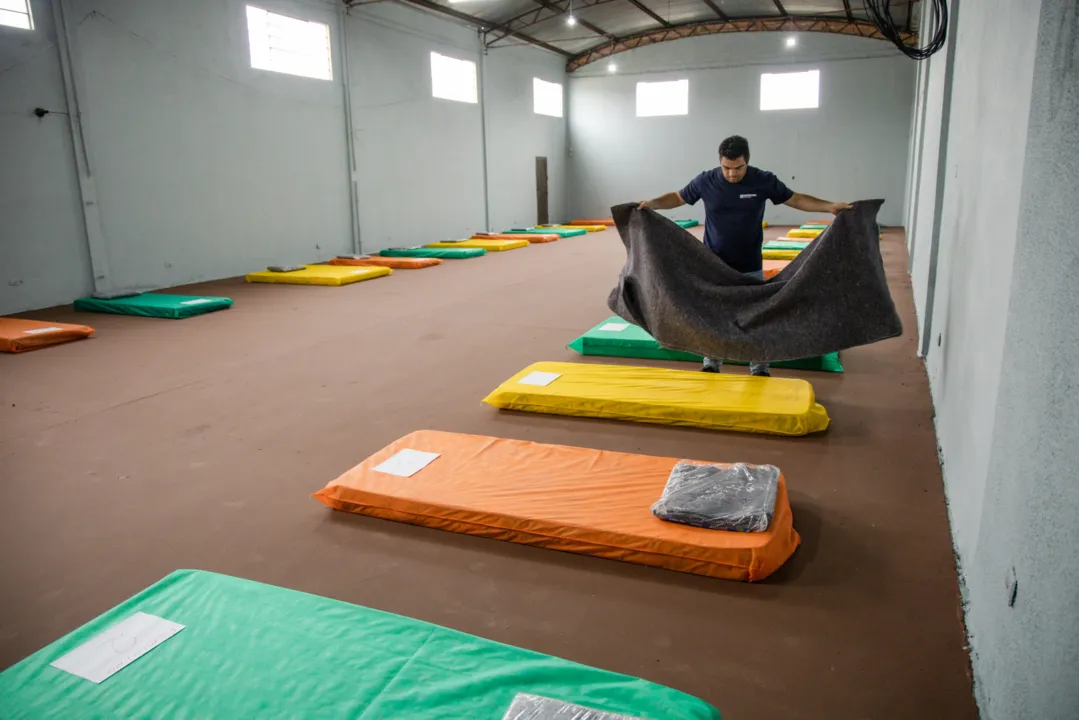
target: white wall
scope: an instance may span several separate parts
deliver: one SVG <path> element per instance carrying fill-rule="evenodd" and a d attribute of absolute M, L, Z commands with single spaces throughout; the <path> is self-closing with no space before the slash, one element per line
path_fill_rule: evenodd
<path fill-rule="evenodd" d="M 484 229 L 484 214 L 481 105 L 432 98 L 430 53 L 434 51 L 479 64 L 479 43 L 474 31 L 392 3 L 354 11 L 349 20 L 349 46 L 363 250 L 369 252 L 384 248 L 461 237 Z"/>
<path fill-rule="evenodd" d="M 1079 134 L 1079 13 L 1074 2 L 1038 0 L 978 2 L 964 0 L 951 6 L 957 21 L 950 115 L 945 145 L 943 201 L 919 217 L 914 230 L 915 268 L 936 266 L 935 284 L 927 288 L 928 274 L 914 273 L 915 292 L 929 300 L 921 330 L 928 343 L 927 365 L 935 404 L 946 491 L 964 595 L 976 691 L 983 718 L 1065 718 L 1079 717 L 1079 624 L 1076 619 L 1079 488 L 1073 477 L 1079 458 L 1079 422 L 1073 366 L 1079 340 L 1072 287 L 1079 256 L 1071 229 L 1079 219 L 1073 197 L 1079 171 L 1076 138 Z M 938 177 L 937 156 L 925 152 L 920 161 L 922 179 Z M 928 109 L 943 102 L 943 86 L 930 83 L 923 101 Z M 1012 576 L 1018 582 L 1012 606 Z M 936 242 L 937 253 L 924 258 Z"/>
<path fill-rule="evenodd" d="M 50 3 L 45 0 L 34 0 L 32 9 L 37 30 L 33 33 L 0 25 L 0 311 L 15 312 L 62 303 L 90 291 L 92 280 L 79 196 L 73 146 L 67 117 L 58 113 L 39 119 L 31 113 L 35 106 L 63 114 L 67 109 L 59 57 L 56 50 Z"/>
<path fill-rule="evenodd" d="M 471 233 L 536 223 L 535 156 L 548 156 L 551 218 L 556 221 L 564 215 L 566 120 L 535 115 L 533 111 L 532 78 L 564 83 L 564 63 L 559 56 L 526 48 L 496 50 L 481 61 L 481 44 L 475 31 L 410 8 L 393 4 L 380 4 L 352 11 L 349 20 L 349 47 L 360 198 L 362 245 L 365 252 L 441 239 L 468 237 Z M 486 107 L 431 97 L 430 51 L 477 63 L 477 72 L 484 70 L 481 98 Z M 486 132 L 487 204 L 484 197 L 484 132 Z"/>
<path fill-rule="evenodd" d="M 431 98 L 430 52 L 434 50 L 479 63 L 481 46 L 475 30 L 412 8 L 389 3 L 353 10 L 346 19 L 337 0 L 258 0 L 257 7 L 329 25 L 334 52 L 332 82 L 254 70 L 250 65 L 244 0 L 68 0 L 75 66 L 86 145 L 94 176 L 103 242 L 98 260 L 112 271 L 106 281 L 113 287 L 159 288 L 236 275 L 274 263 L 316 262 L 353 249 L 341 22 L 347 36 L 361 242 L 365 251 L 467 235 L 487 228 L 488 211 L 496 228 L 535 220 L 534 156 L 549 156 L 552 215 L 564 214 L 565 120 L 532 117 L 532 76 L 559 81 L 564 75 L 560 58 L 528 49 L 501 50 L 487 58 L 488 154 L 492 173 L 490 207 L 484 189 L 484 127 L 481 106 Z M 29 113 L 34 106 L 64 111 L 64 91 L 46 0 L 35 0 L 39 30 L 30 33 L 0 28 L 0 209 L 0 314 L 68 302 L 93 290 L 70 131 L 62 114 L 39 121 Z"/>
<path fill-rule="evenodd" d="M 132 0 L 72 0 L 79 68 L 85 89 L 82 98 L 87 146 L 94 164 L 104 233 L 115 287 L 163 287 L 239 274 L 276 262 L 303 262 L 327 258 L 351 248 L 342 84 L 251 69 L 243 0 L 187 0 L 183 2 L 136 2 Z M 330 24 L 336 38 L 337 14 L 333 4 L 274 0 L 258 3 L 268 10 Z M 335 53 L 335 78 L 340 76 L 340 55 Z"/>
<path fill-rule="evenodd" d="M 492 50 L 486 62 L 488 99 L 487 122 L 489 182 L 492 228 L 498 230 L 535 224 L 537 220 L 535 157 L 548 157 L 549 218 L 554 223 L 569 221 L 566 200 L 567 133 L 565 115 L 565 63 L 561 57 L 546 52 L 523 48 Z M 564 110 L 562 119 L 535 114 L 533 108 L 533 78 L 563 84 Z"/>
<path fill-rule="evenodd" d="M 952 495 L 952 525 L 960 557 L 970 557 L 977 539 L 1004 355 L 1004 328 L 1018 227 L 1019 197 L 1018 188 L 1025 165 L 1025 146 L 1040 3 L 1036 0 L 959 4 L 955 64 L 939 237 L 927 367 L 937 409 L 937 425 L 949 491 Z M 923 253 L 932 245 L 921 234 L 933 226 L 925 217 L 918 222 L 915 253 Z M 1023 51 L 1002 55 L 992 49 L 995 43 L 1008 43 Z M 936 169 L 922 172 L 923 181 L 935 175 Z M 916 296 L 926 291 L 918 286 Z"/>
<path fill-rule="evenodd" d="M 755 33 L 708 36 L 651 46 L 615 56 L 619 71 L 610 74 L 602 61 L 570 76 L 570 213 L 576 215 L 607 215 L 611 206 L 680 189 L 700 171 L 718 166 L 717 146 L 724 137 L 738 133 L 750 139 L 752 164 L 772 171 L 796 190 L 835 201 L 885 197 L 880 217 L 882 224 L 902 224 L 915 65 L 880 41 L 808 33 L 799 35 L 799 45 L 790 51 L 783 47 L 787 34 Z M 760 73 L 821 69 L 820 109 L 764 112 L 759 110 Z M 689 78 L 689 112 L 687 116 L 637 118 L 635 114 L 636 83 Z M 768 206 L 765 219 L 778 224 L 799 222 L 805 215 L 789 208 Z M 703 219 L 703 205 L 672 211 L 671 216 Z"/>
<path fill-rule="evenodd" d="M 1079 339 L 1074 286 L 1079 254 L 1075 233 L 1079 218 L 1074 189 L 1079 182 L 1079 6 L 1059 0 L 1044 3 L 1038 36 L 1016 245 L 1013 262 L 1003 355 L 1012 362 L 1000 381 L 997 412 L 978 539 L 966 574 L 970 601 L 969 618 L 976 655 L 975 666 L 986 719 L 1032 717 L 1044 720 L 1066 720 L 1079 717 L 1079 564 L 1075 559 L 1079 540 L 1079 486 L 1074 473 L 1079 460 L 1079 385 L 1073 372 Z M 1014 570 L 1018 583 L 1016 603 L 1010 608 L 1002 581 Z"/>
<path fill-rule="evenodd" d="M 909 220 L 906 225 L 911 256 L 910 266 L 915 290 L 914 299 L 917 316 L 920 322 L 924 322 L 930 277 L 932 251 L 931 240 L 938 209 L 940 171 L 944 168 L 945 163 L 939 163 L 944 146 L 942 135 L 947 132 L 947 119 L 945 115 L 946 97 L 946 85 L 951 72 L 951 47 L 947 47 L 923 62 L 920 67 L 923 85 L 918 91 L 920 97 L 933 98 L 934 102 L 918 102 L 918 124 L 914 132 L 919 145 L 913 150 L 916 161 L 912 167 L 912 193 Z M 947 42 L 954 46 L 955 37 L 950 33 Z M 923 21 L 928 22 L 930 13 L 923 13 Z M 954 27 L 957 15 L 953 13 L 952 22 Z"/>

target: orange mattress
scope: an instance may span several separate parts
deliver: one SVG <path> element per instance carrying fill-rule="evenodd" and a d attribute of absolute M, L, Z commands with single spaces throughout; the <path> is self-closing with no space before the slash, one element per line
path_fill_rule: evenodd
<path fill-rule="evenodd" d="M 650 506 L 662 495 L 670 472 L 678 460 L 673 459 L 481 436 L 422 430 L 406 436 L 384 448 L 313 495 L 329 508 L 439 529 L 730 580 L 757 581 L 768 577 L 790 557 L 801 541 L 793 524 L 784 478 L 780 478 L 773 521 L 767 531 L 754 533 L 718 531 L 682 525 L 656 519 Z M 407 478 L 374 469 L 403 450 L 438 454 L 437 458 Z"/>
<path fill-rule="evenodd" d="M 615 223 L 613 219 L 607 218 L 609 219 L 581 219 L 575 220 L 564 224 L 571 226 L 594 225 L 605 225 L 608 227 L 613 227 Z"/>
<path fill-rule="evenodd" d="M 763 262 L 763 268 L 764 278 L 768 279 L 776 275 L 791 262 L 788 260 L 773 260 L 765 259 Z"/>
<path fill-rule="evenodd" d="M 418 269 L 430 267 L 441 264 L 443 260 L 436 258 L 419 258 L 370 256 L 363 258 L 335 258 L 329 261 L 329 265 L 346 266 L 369 266 L 386 267 L 394 269 Z"/>
<path fill-rule="evenodd" d="M 14 353 L 27 351 L 89 337 L 95 333 L 93 328 L 82 325 L 47 322 L 10 318 L 0 318 L 0 351 Z"/>
<path fill-rule="evenodd" d="M 559 240 L 562 236 L 555 234 L 515 235 L 511 234 L 487 233 L 475 233 L 471 239 L 521 240 L 522 238 L 532 244 L 552 242 Z"/>

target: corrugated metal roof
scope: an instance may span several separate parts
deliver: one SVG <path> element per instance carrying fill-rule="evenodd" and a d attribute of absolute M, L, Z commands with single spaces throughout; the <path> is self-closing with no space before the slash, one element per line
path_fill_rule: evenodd
<path fill-rule="evenodd" d="M 465 20 L 472 19 L 486 31 L 485 40 L 490 48 L 533 43 L 562 54 L 568 59 L 612 47 L 616 52 L 635 42 L 634 37 L 647 33 L 649 42 L 664 41 L 686 35 L 690 27 L 704 23 L 709 25 L 692 32 L 713 32 L 731 28 L 719 25 L 726 19 L 739 23 L 738 30 L 774 30 L 777 23 L 786 22 L 783 29 L 849 32 L 866 35 L 876 30 L 867 23 L 863 0 L 745 0 L 399 0 Z M 907 7 L 916 0 L 894 0 L 893 16 L 901 26 L 910 15 L 913 29 L 917 27 L 919 10 L 909 13 Z M 812 18 L 828 20 L 809 27 L 791 27 L 795 23 Z M 764 19 L 746 29 L 748 19 Z M 572 25 L 566 22 L 571 12 L 578 21 Z M 862 26 L 853 26 L 847 21 L 852 17 Z"/>

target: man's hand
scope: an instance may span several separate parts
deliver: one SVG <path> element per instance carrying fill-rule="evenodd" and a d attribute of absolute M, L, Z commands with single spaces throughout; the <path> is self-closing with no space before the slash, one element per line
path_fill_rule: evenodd
<path fill-rule="evenodd" d="M 650 200 L 643 201 L 639 204 L 638 209 L 667 210 L 676 208 L 686 204 L 679 192 L 671 192 Z"/>
<path fill-rule="evenodd" d="M 801 193 L 794 193 L 790 199 L 783 204 L 805 212 L 826 212 L 836 215 L 843 210 L 851 209 L 852 205 L 842 202 L 833 202 L 824 200 L 808 195 Z"/>

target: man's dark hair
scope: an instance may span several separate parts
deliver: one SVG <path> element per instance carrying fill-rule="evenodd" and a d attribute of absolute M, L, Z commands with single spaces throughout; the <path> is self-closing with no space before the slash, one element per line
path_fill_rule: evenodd
<path fill-rule="evenodd" d="M 744 158 L 748 164 L 750 158 L 750 154 L 748 141 L 743 136 L 734 135 L 723 140 L 719 147 L 719 154 L 721 158 L 725 158 L 731 160 L 736 160 L 740 158 Z"/>

